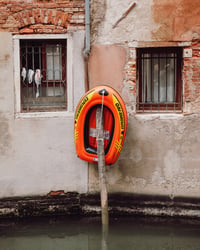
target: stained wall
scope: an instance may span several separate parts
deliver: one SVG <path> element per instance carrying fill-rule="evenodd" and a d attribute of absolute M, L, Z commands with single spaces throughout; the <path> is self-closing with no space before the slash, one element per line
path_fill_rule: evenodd
<path fill-rule="evenodd" d="M 73 134 L 74 116 L 73 112 L 76 106 L 78 101 L 85 90 L 84 88 L 85 84 L 84 61 L 82 52 L 84 48 L 84 1 L 35 1 L 31 0 L 17 1 L 9 1 L 5 0 L 0 2 L 0 106 L 0 168 L 1 172 L 0 179 L 0 198 L 7 197 L 45 195 L 52 191 L 62 190 L 64 192 L 74 191 L 82 193 L 87 192 L 88 188 L 88 178 L 87 164 L 81 161 L 76 157 Z M 71 81 L 68 83 L 72 90 L 71 110 L 65 110 L 62 112 L 46 112 L 30 114 L 31 113 L 22 114 L 16 107 L 20 97 L 19 89 L 15 87 L 16 68 L 14 64 L 15 59 L 18 55 L 14 50 L 14 35 L 26 35 L 43 34 L 47 39 L 49 34 L 59 35 L 69 33 L 71 36 L 71 42 L 74 48 L 70 52 L 73 58 L 71 59 L 72 67 Z M 75 70 L 72 65 L 76 65 Z"/>
<path fill-rule="evenodd" d="M 134 194 L 165 195 L 172 198 L 176 196 L 199 197 L 200 171 L 199 167 L 200 163 L 199 153 L 200 143 L 199 112 L 200 106 L 199 91 L 200 87 L 199 62 L 200 51 L 199 30 L 199 9 L 198 1 L 178 0 L 173 1 L 143 0 L 128 1 L 116 0 L 91 0 L 91 52 L 89 58 L 89 88 L 101 84 L 107 84 L 113 87 L 120 93 L 126 104 L 128 116 L 128 123 L 127 134 L 122 152 L 118 160 L 114 165 L 107 168 L 108 184 L 109 192 L 126 192 Z M 10 196 L 44 195 L 53 190 L 76 191 L 82 193 L 99 191 L 97 166 L 90 164 L 88 174 L 88 164 L 76 158 L 73 139 L 73 122 L 74 110 L 79 99 L 85 91 L 85 68 L 83 55 L 84 45 L 84 0 L 48 1 L 43 0 L 37 1 L 32 0 L 8 1 L 0 1 L 0 140 L 0 198 Z M 73 93 L 72 111 L 61 115 L 58 114 L 28 117 L 16 116 L 16 90 L 14 84 L 14 64 L 13 35 L 42 34 L 65 34 L 72 33 L 73 47 L 72 53 L 73 61 L 73 68 L 72 79 L 74 88 Z M 180 114 L 138 114 L 136 107 L 138 88 L 136 52 L 138 48 L 149 47 L 170 47 L 173 46 L 183 48 L 182 72 L 183 100 L 183 108 Z"/>
<path fill-rule="evenodd" d="M 122 152 L 118 160 L 114 165 L 107 168 L 109 192 L 127 192 L 137 194 L 174 196 L 199 197 L 200 169 L 200 162 L 199 153 L 200 145 L 199 112 L 200 108 L 199 95 L 200 91 L 199 58 L 200 53 L 199 6 L 198 1 L 179 0 L 167 1 L 151 0 L 133 1 L 107 0 L 103 1 L 92 0 L 92 7 L 100 6 L 105 10 L 100 13 L 94 11 L 95 17 L 92 21 L 92 47 L 90 59 L 90 85 L 109 83 L 120 92 L 126 104 L 128 115 L 128 123 L 127 134 Z M 146 47 L 181 47 L 183 51 L 182 68 L 182 95 L 183 103 L 182 110 L 179 114 L 175 113 L 168 114 L 164 113 L 144 114 L 138 113 L 136 106 L 138 95 L 137 60 L 136 53 L 137 49 Z M 90 165 L 89 191 L 98 190 L 98 174 L 96 166 Z"/>

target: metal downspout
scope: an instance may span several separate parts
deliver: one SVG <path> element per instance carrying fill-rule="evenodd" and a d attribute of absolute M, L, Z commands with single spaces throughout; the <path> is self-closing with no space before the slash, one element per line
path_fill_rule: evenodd
<path fill-rule="evenodd" d="M 85 56 L 89 56 L 90 50 L 90 0 L 85 0 L 85 33 L 86 31 L 85 38 L 85 48 L 84 52 Z"/>
<path fill-rule="evenodd" d="M 88 63 L 90 51 L 90 0 L 85 0 L 85 47 L 84 51 L 85 67 L 85 91 L 88 91 L 89 89 L 89 79 L 88 74 L 89 76 L 88 67 Z"/>

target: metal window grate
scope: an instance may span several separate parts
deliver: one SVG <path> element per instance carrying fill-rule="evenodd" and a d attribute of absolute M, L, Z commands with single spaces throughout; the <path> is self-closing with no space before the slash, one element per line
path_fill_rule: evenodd
<path fill-rule="evenodd" d="M 66 108 L 66 41 L 60 41 L 52 42 L 40 40 L 40 41 L 27 40 L 23 40 L 20 44 L 21 76 L 21 96 L 22 110 L 26 111 L 33 110 L 45 110 L 62 109 Z"/>
<path fill-rule="evenodd" d="M 180 50 L 176 50 L 168 48 L 160 49 L 140 49 L 138 55 L 139 82 L 139 99 L 137 103 L 137 110 L 141 112 L 165 111 L 166 112 L 177 111 L 181 111 L 181 86 L 180 75 L 181 71 L 180 62 Z"/>

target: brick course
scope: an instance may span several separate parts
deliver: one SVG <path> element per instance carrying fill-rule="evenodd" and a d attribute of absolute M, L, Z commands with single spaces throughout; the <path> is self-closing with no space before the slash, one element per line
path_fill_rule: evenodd
<path fill-rule="evenodd" d="M 193 41 L 191 46 L 192 52 L 192 57 L 190 58 L 184 58 L 183 65 L 183 74 L 184 98 L 184 102 L 189 103 L 190 103 L 190 106 L 191 112 L 196 112 L 200 111 L 200 41 Z"/>
<path fill-rule="evenodd" d="M 182 81 L 183 79 L 183 112 L 186 113 L 195 113 L 200 111 L 200 41 L 196 40 L 198 41 L 193 41 L 191 47 L 187 47 L 187 48 L 192 49 L 192 57 L 187 58 L 183 58 Z M 136 67 L 136 56 L 131 56 L 136 53 L 133 51 L 137 48 L 129 47 L 129 56 L 125 69 L 125 82 L 127 86 L 128 84 L 129 90 L 129 94 L 134 98 L 130 98 L 131 102 L 137 98 Z M 186 102 L 190 106 L 189 110 L 185 110 Z M 133 103 L 126 103 L 130 105 Z"/>
<path fill-rule="evenodd" d="M 24 1 L 10 1 L 2 0 L 0 4 L 0 31 L 6 31 L 11 32 L 14 34 L 21 33 L 19 34 L 32 33 L 64 33 L 73 26 L 77 29 L 84 29 L 84 0 L 63 0 L 61 1 L 57 0 L 49 1 L 45 0 L 35 1 Z"/>

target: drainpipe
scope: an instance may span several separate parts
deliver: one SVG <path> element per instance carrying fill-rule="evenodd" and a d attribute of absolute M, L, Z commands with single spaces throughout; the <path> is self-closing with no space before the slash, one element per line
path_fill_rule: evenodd
<path fill-rule="evenodd" d="M 88 74 L 89 76 L 88 67 L 88 63 L 90 51 L 90 0 L 85 0 L 85 47 L 84 51 L 85 67 L 85 91 L 88 91 L 89 89 L 89 79 Z"/>
<path fill-rule="evenodd" d="M 86 31 L 85 38 L 85 47 L 84 54 L 85 56 L 89 56 L 90 50 L 90 0 L 85 0 L 85 33 Z"/>

